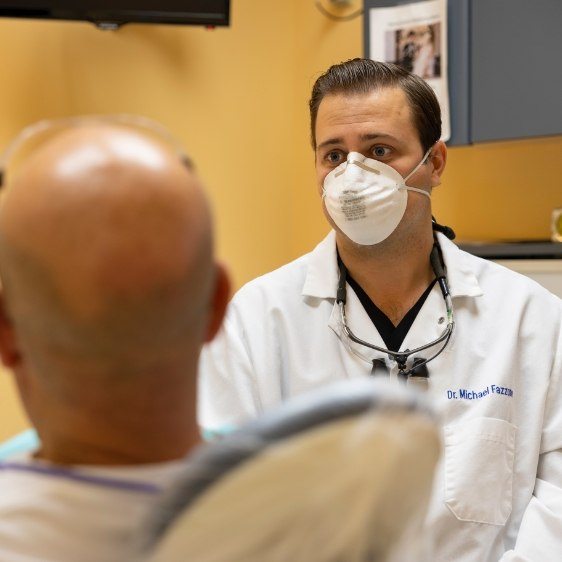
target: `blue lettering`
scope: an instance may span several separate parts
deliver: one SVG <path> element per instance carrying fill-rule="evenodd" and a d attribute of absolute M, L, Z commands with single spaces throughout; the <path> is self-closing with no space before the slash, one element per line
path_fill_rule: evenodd
<path fill-rule="evenodd" d="M 492 384 L 479 391 L 459 388 L 458 393 L 451 390 L 447 390 L 447 398 L 450 399 L 472 400 L 484 398 L 492 393 L 513 397 L 513 390 L 509 388 L 499 386 Z"/>

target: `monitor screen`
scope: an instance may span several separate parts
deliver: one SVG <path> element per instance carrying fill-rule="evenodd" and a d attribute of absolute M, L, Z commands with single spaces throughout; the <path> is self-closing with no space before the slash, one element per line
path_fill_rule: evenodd
<path fill-rule="evenodd" d="M 132 22 L 179 24 L 214 26 L 224 26 L 229 24 L 229 16 L 230 0 L 69 0 L 0 0 L 0 16 L 5 17 L 35 18 L 44 19 L 87 20 L 102 26 L 120 25 Z"/>

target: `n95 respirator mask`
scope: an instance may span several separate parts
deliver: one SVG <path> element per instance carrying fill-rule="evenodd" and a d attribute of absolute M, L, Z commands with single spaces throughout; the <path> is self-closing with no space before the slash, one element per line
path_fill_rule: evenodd
<path fill-rule="evenodd" d="M 395 230 L 404 215 L 407 205 L 408 191 L 414 191 L 430 198 L 429 193 L 421 189 L 407 186 L 406 182 L 423 164 L 431 149 L 425 153 L 420 163 L 404 178 L 394 168 L 377 160 L 368 158 L 357 152 L 350 152 L 347 156 L 347 160 L 330 172 L 324 180 L 322 196 L 328 213 L 339 229 L 351 240 L 362 245 L 373 245 L 382 242 Z"/>

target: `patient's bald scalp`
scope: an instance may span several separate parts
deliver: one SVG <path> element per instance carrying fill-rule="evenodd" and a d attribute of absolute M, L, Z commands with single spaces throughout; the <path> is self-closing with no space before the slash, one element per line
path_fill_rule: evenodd
<path fill-rule="evenodd" d="M 45 342 L 44 348 L 126 363 L 128 355 L 138 363 L 143 353 L 162 353 L 162 347 L 172 345 L 188 331 L 205 329 L 202 319 L 207 309 L 213 280 L 211 221 L 208 205 L 194 174 L 168 146 L 126 127 L 97 124 L 67 130 L 33 153 L 3 194 L 0 206 L 0 265 L 8 307 L 22 336 L 22 347 L 29 336 L 36 357 L 37 343 Z"/>
<path fill-rule="evenodd" d="M 213 259 L 210 210 L 195 174 L 169 145 L 134 128 L 88 121 L 52 135 L 25 158 L 18 174 L 7 175 L 8 183 L 0 194 L 0 354 L 5 365 L 11 368 L 22 402 L 42 441 L 36 456 L 60 464 L 122 464 L 152 463 L 181 458 L 200 440 L 196 417 L 196 384 L 198 359 L 203 342 L 211 340 L 221 325 L 229 295 L 229 280 L 224 268 Z"/>

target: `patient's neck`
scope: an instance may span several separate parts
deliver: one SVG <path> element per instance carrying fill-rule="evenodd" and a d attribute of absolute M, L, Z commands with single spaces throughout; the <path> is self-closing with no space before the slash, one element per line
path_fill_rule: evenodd
<path fill-rule="evenodd" d="M 170 380 L 168 385 L 163 377 L 156 388 L 146 388 L 127 393 L 114 392 L 108 401 L 108 389 L 89 388 L 85 396 L 69 405 L 61 405 L 45 410 L 36 425 L 42 444 L 35 457 L 55 463 L 65 465 L 132 465 L 164 462 L 182 458 L 201 441 L 195 415 L 195 384 L 176 384 Z"/>
<path fill-rule="evenodd" d="M 177 460 L 183 458 L 201 441 L 196 427 L 184 428 L 178 426 L 172 431 L 159 431 L 157 426 L 148 430 L 131 433 L 123 432 L 113 432 L 109 435 L 103 435 L 99 431 L 94 434 L 83 432 L 81 434 L 47 433 L 40 432 L 41 448 L 34 454 L 35 458 L 62 465 L 104 465 L 109 466 L 151 464 Z"/>

